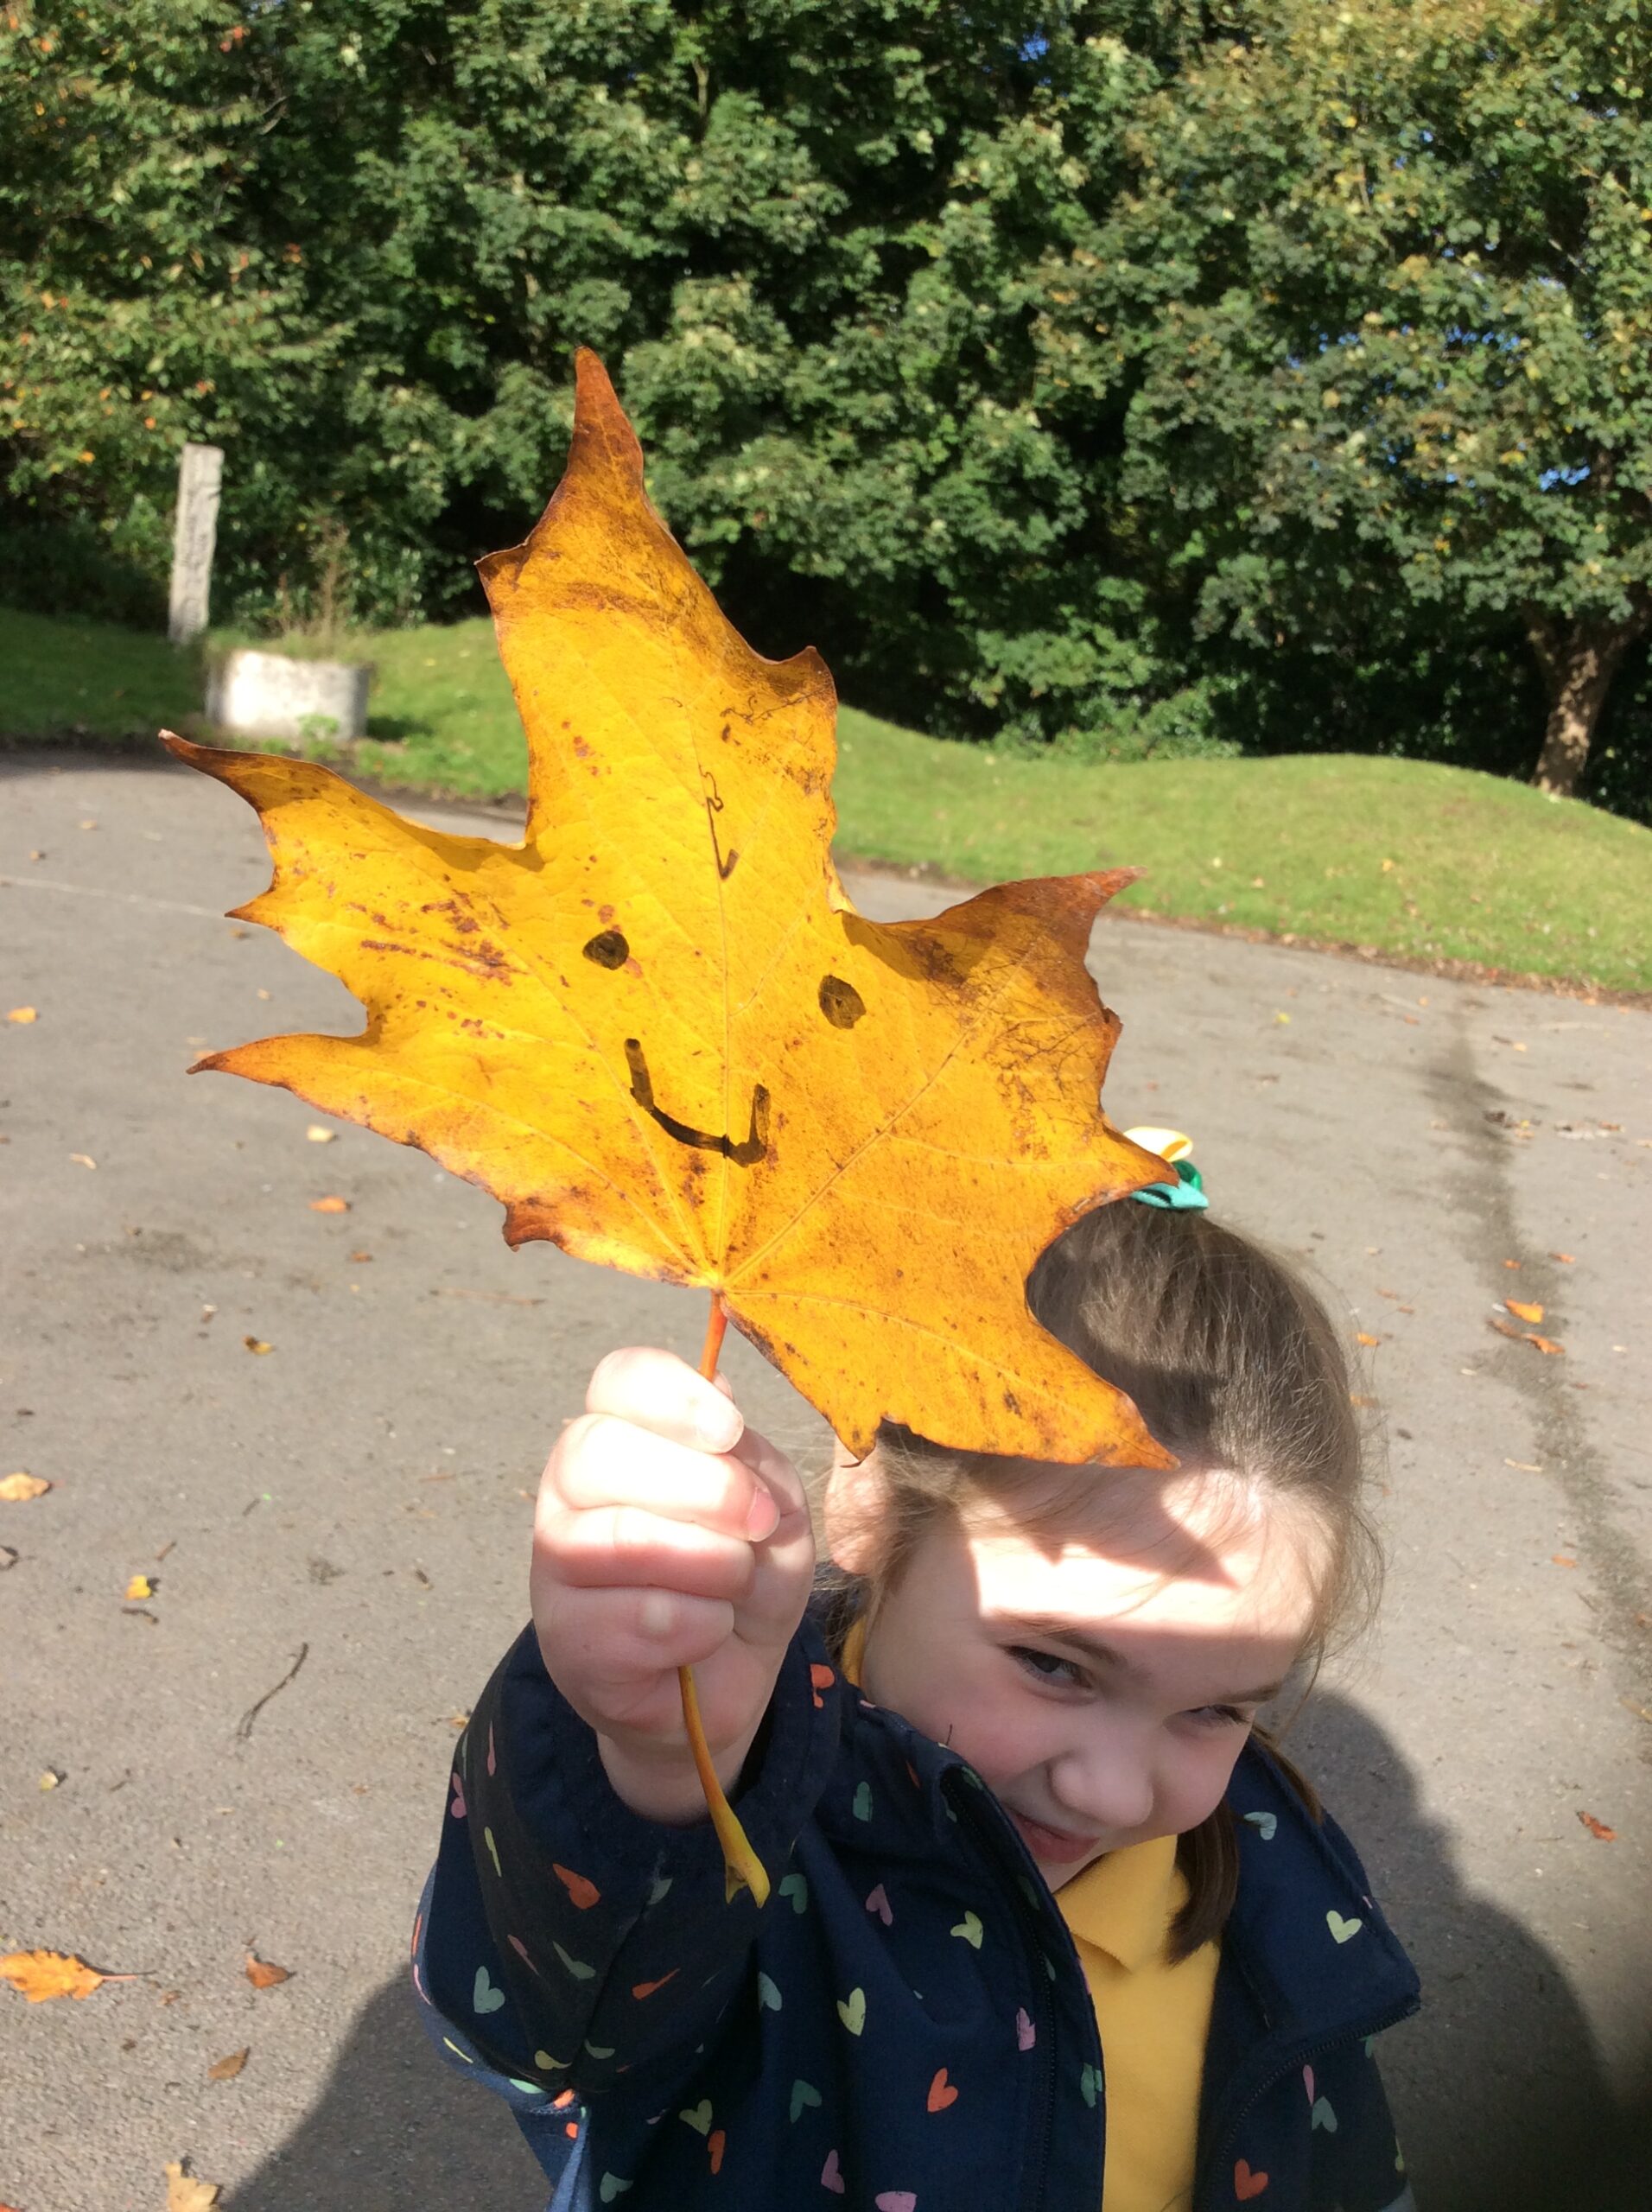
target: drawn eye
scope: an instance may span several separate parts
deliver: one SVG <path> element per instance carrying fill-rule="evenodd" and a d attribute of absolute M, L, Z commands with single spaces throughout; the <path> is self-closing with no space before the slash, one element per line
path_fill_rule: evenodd
<path fill-rule="evenodd" d="M 610 929 L 594 936 L 582 948 L 584 957 L 605 969 L 616 969 L 624 965 L 630 955 L 628 941 L 621 931 Z"/>
<path fill-rule="evenodd" d="M 864 1016 L 867 1010 L 864 1001 L 852 984 L 829 973 L 823 978 L 819 987 L 818 1000 L 822 1012 L 833 1026 L 848 1030 Z"/>

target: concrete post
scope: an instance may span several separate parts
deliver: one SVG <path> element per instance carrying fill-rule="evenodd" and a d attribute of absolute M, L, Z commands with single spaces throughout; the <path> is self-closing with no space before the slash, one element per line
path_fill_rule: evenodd
<path fill-rule="evenodd" d="M 211 577 L 224 458 L 221 448 L 187 442 L 181 454 L 169 606 L 168 637 L 174 644 L 187 644 L 205 630 L 208 620 Z"/>

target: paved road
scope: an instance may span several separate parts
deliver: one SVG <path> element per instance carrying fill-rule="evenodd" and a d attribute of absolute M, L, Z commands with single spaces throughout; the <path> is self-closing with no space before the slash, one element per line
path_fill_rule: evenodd
<path fill-rule="evenodd" d="M 54 1484 L 35 1503 L 0 1505 L 0 1539 L 21 1555 L 1 1576 L 0 1948 L 52 1945 L 141 1976 L 79 2003 L 29 2007 L 0 1988 L 0 2201 L 30 2212 L 145 2212 L 162 2201 L 162 2165 L 186 2152 L 240 2212 L 368 2212 L 442 2203 L 533 2212 L 535 2170 L 491 2106 L 428 2056 L 399 1982 L 411 1904 L 434 1848 L 454 1724 L 524 1615 L 529 1497 L 545 1451 L 599 1352 L 623 1339 L 698 1347 L 700 1301 L 499 1239 L 497 1205 L 424 1159 L 344 1124 L 325 1147 L 306 1138 L 316 1115 L 283 1092 L 182 1074 L 199 1046 L 291 1027 L 354 1027 L 353 1001 L 270 936 L 219 918 L 266 880 L 254 817 L 220 787 L 170 766 L 14 755 L 0 760 L 0 1008 L 34 1004 L 34 1025 L 0 1024 L 0 1461 Z M 1471 2180 L 1506 2172 L 1499 2203 L 1600 2204 L 1580 2165 L 1606 2088 L 1645 2080 L 1652 1960 L 1649 1249 L 1652 1243 L 1652 1021 L 1644 1013 L 1446 982 L 1306 953 L 1104 921 L 1094 962 L 1126 1028 L 1108 1092 L 1115 1116 L 1190 1127 L 1221 1211 L 1306 1256 L 1374 1344 L 1366 1388 L 1388 1424 L 1382 1508 L 1393 1556 L 1384 1625 L 1300 1726 L 1301 1752 L 1356 1834 L 1429 1984 L 1429 2013 L 1392 2038 L 1388 2069 L 1424 2203 L 1466 2204 Z M 742 1344 L 729 1363 L 754 1418 L 804 1454 L 819 1452 L 820 1424 Z M 1565 1356 L 1546 1357 L 1490 1326 L 1504 1296 L 1541 1301 Z M 941 904 L 924 886 L 863 877 L 855 895 L 877 915 Z M 250 1944 L 294 1977 L 261 1994 L 241 1974 Z M 208 2065 L 246 2046 L 238 2079 L 210 2083 Z M 142 1611 L 122 1603 L 137 1572 L 159 1586 Z"/>

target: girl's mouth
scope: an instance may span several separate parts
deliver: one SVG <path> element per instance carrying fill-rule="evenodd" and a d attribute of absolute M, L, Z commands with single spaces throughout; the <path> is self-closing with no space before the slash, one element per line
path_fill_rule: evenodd
<path fill-rule="evenodd" d="M 1011 1808 L 1011 1816 L 1032 1856 L 1040 1862 L 1069 1863 L 1095 1855 L 1100 1839 L 1095 1836 L 1077 1836 L 1048 1827 Z"/>

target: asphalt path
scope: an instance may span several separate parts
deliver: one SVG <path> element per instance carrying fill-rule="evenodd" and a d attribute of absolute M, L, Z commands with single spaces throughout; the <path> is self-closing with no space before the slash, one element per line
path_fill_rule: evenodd
<path fill-rule="evenodd" d="M 220 918 L 268 877 L 255 817 L 220 786 L 168 765 L 16 753 L 0 759 L 0 1010 L 34 1006 L 32 1024 L 0 1020 L 0 1467 L 54 1485 L 30 1503 L 1 1503 L 0 1602 L 0 1950 L 52 1947 L 137 1978 L 36 2007 L 0 1986 L 0 2202 L 29 2212 L 145 2212 L 164 2202 L 163 2165 L 186 2155 L 239 2212 L 371 2212 L 439 2203 L 537 2212 L 537 2171 L 503 2114 L 428 2052 L 402 1984 L 410 1921 L 436 1840 L 454 1725 L 524 1616 L 530 1498 L 547 1449 L 603 1350 L 632 1340 L 698 1351 L 701 1300 L 499 1240 L 498 1205 L 428 1160 L 270 1089 L 183 1073 L 200 1049 L 288 1029 L 355 1029 L 355 1002 L 270 934 Z M 1390 1576 L 1379 1631 L 1328 1675 L 1291 1739 L 1356 1840 L 1428 1987 L 1424 2018 L 1388 2037 L 1387 2070 L 1422 2204 L 1601 2206 L 1611 2102 L 1647 2085 L 1652 1969 L 1652 1019 L 1643 1011 L 1451 982 L 1299 950 L 1103 920 L 1092 963 L 1125 1027 L 1107 1090 L 1114 1118 L 1188 1128 L 1220 1212 L 1306 1261 L 1364 1347 Z M 806 1460 L 823 1456 L 822 1424 L 742 1343 L 726 1359 L 751 1418 Z M 853 874 L 852 894 L 874 917 L 933 911 L 949 894 L 896 877 Z M 1508 1297 L 1542 1305 L 1552 1355 L 1495 1329 Z M 250 1948 L 292 1977 L 257 1992 L 242 1972 Z M 421 817 L 475 832 L 478 819 L 418 805 Z M 245 2048 L 233 2080 L 207 2069 Z"/>

